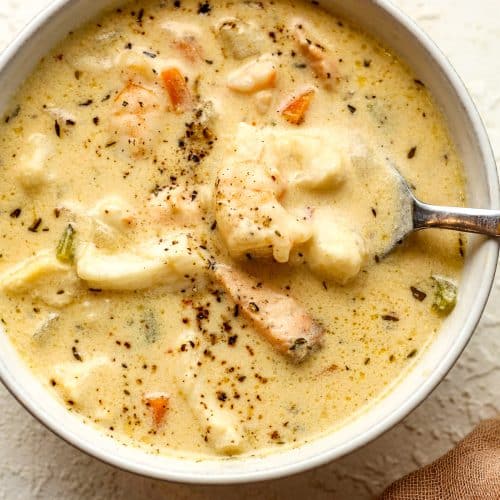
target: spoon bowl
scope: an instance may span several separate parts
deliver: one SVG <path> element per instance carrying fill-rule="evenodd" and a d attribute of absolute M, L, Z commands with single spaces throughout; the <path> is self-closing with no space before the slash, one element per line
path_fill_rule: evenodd
<path fill-rule="evenodd" d="M 389 175 L 393 176 L 398 195 L 399 210 L 398 221 L 394 229 L 392 239 L 388 241 L 387 246 L 382 256 L 387 255 L 408 236 L 415 231 L 431 228 L 438 228 L 464 232 L 481 234 L 496 238 L 500 238 L 500 210 L 454 207 L 433 205 L 425 203 L 416 198 L 410 186 L 406 180 L 395 166 L 388 164 Z"/>

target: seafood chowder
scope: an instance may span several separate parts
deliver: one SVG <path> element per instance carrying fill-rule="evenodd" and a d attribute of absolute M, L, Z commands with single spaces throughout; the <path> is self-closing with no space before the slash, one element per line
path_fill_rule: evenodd
<path fill-rule="evenodd" d="M 195 458 L 274 452 L 302 444 L 338 428 L 384 396 L 411 367 L 432 340 L 455 303 L 466 244 L 464 236 L 440 230 L 416 234 L 389 255 L 382 254 L 400 217 L 397 194 L 384 167 L 396 164 L 421 200 L 459 206 L 465 202 L 463 170 L 443 119 L 424 84 L 394 54 L 354 26 L 323 11 L 317 2 L 144 0 L 110 11 L 67 37 L 43 59 L 18 92 L 0 125 L 0 316 L 3 329 L 37 378 L 68 410 L 117 441 L 155 453 Z"/>

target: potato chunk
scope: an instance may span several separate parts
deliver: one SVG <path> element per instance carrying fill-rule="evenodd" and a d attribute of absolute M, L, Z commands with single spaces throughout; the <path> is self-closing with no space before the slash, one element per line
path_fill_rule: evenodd
<path fill-rule="evenodd" d="M 51 141 L 47 135 L 39 133 L 34 133 L 28 137 L 28 149 L 30 153 L 23 155 L 20 159 L 17 176 L 20 182 L 25 189 L 30 190 L 38 189 L 50 180 L 50 175 L 48 171 L 48 161 L 54 153 L 54 147 Z"/>
<path fill-rule="evenodd" d="M 329 129 L 308 128 L 295 131 L 266 129 L 264 134 L 275 163 L 283 174 L 287 177 L 289 184 L 304 187 L 310 189 L 328 189 L 335 188 L 344 180 L 349 164 L 346 153 L 344 149 L 346 141 L 339 132 Z"/>
<path fill-rule="evenodd" d="M 90 377 L 94 376 L 98 370 L 111 366 L 111 360 L 106 356 L 98 356 L 86 361 L 73 361 L 54 365 L 53 374 L 59 390 L 65 399 L 77 402 L 85 391 L 86 387 L 86 383 Z"/>
<path fill-rule="evenodd" d="M 177 364 L 178 369 L 176 379 L 179 389 L 194 414 L 198 419 L 201 427 L 206 434 L 208 443 L 219 453 L 229 455 L 241 453 L 244 447 L 244 431 L 241 427 L 235 414 L 226 409 L 221 408 L 216 398 L 208 388 L 208 384 L 200 368 L 203 352 L 203 348 L 199 345 L 199 341 L 193 331 L 187 330 L 180 335 L 177 344 L 178 355 Z"/>
<path fill-rule="evenodd" d="M 119 70 L 124 81 L 133 81 L 138 84 L 148 83 L 152 82 L 154 77 L 152 60 L 146 56 L 142 51 L 147 49 L 138 48 L 134 50 L 123 50 L 115 57 L 114 64 Z"/>
<path fill-rule="evenodd" d="M 110 425 L 115 422 L 119 408 L 116 404 L 113 388 L 113 384 L 109 380 L 117 376 L 115 364 L 106 355 L 98 355 L 88 359 L 83 355 L 78 360 L 57 364 L 52 368 L 52 378 L 55 384 L 55 388 L 66 403 L 87 415 L 91 415 L 97 421 Z M 100 391 L 96 393 L 96 387 L 100 387 Z"/>
<path fill-rule="evenodd" d="M 343 224 L 332 209 L 322 208 L 315 211 L 312 221 L 313 231 L 313 236 L 306 246 L 306 254 L 308 265 L 313 272 L 323 279 L 330 279 L 344 285 L 359 273 L 366 257 L 365 241 L 356 233 Z"/>
<path fill-rule="evenodd" d="M 275 87 L 277 73 L 276 70 L 276 64 L 270 55 L 264 55 L 240 67 L 229 74 L 227 81 L 227 85 L 231 90 L 242 93 L 250 94 L 265 89 Z"/>
<path fill-rule="evenodd" d="M 216 32 L 222 43 L 222 48 L 225 56 L 240 60 L 261 54 L 264 43 L 264 37 L 257 27 L 253 23 L 244 21 L 234 17 L 228 17 L 221 20 L 216 28 Z"/>
<path fill-rule="evenodd" d="M 76 260 L 78 276 L 88 283 L 90 287 L 108 290 L 133 290 L 149 288 L 161 285 L 168 285 L 174 288 L 178 288 L 190 283 L 190 279 L 199 274 L 205 266 L 205 262 L 194 241 L 185 233 L 172 233 L 156 240 L 146 242 L 130 251 L 108 253 L 99 249 L 92 243 L 88 243 L 78 250 Z"/>
<path fill-rule="evenodd" d="M 33 299 L 41 301 L 52 307 L 62 307 L 73 301 L 79 289 L 79 281 L 70 265 L 60 262 L 56 257 L 55 251 L 42 251 L 36 255 L 21 262 L 10 269 L 0 278 L 1 287 L 7 294 L 30 294 Z"/>
<path fill-rule="evenodd" d="M 273 100 L 273 94 L 272 90 L 263 90 L 255 94 L 254 100 L 256 109 L 259 114 L 264 115 L 268 112 Z"/>

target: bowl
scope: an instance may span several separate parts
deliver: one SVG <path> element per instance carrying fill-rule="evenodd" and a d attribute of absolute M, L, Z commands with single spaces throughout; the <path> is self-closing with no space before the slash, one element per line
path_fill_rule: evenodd
<path fill-rule="evenodd" d="M 248 482 L 276 478 L 304 471 L 336 459 L 365 445 L 399 422 L 424 400 L 450 370 L 471 337 L 484 309 L 493 281 L 499 250 L 497 242 L 474 237 L 470 241 L 470 247 L 464 269 L 458 304 L 431 345 L 412 369 L 387 396 L 374 404 L 340 429 L 297 448 L 265 456 L 227 459 L 210 459 L 199 461 L 152 455 L 138 449 L 123 446 L 84 423 L 50 396 L 19 357 L 4 332 L 0 331 L 0 378 L 13 395 L 37 418 L 51 430 L 77 448 L 103 461 L 123 469 L 149 477 L 190 483 L 221 484 Z M 354 2 L 339 0 L 323 0 L 324 7 L 350 20 L 387 45 L 409 64 L 419 79 L 425 82 L 445 116 L 466 171 L 469 206 L 493 208 L 499 207 L 499 184 L 494 158 L 481 120 L 463 84 L 443 54 L 417 26 L 387 0 L 358 0 Z M 60 39 L 103 9 L 117 4 L 116 0 L 56 0 L 35 18 L 0 57 L 0 115 L 4 113 L 12 94 L 34 68 L 38 60 Z"/>

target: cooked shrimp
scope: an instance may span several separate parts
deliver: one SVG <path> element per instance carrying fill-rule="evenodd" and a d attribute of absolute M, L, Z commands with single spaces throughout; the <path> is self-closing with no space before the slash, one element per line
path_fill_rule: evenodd
<path fill-rule="evenodd" d="M 203 48 L 201 44 L 201 40 L 203 35 L 202 31 L 195 25 L 190 23 L 186 23 L 171 21 L 163 23 L 162 27 L 171 39 L 171 45 L 179 50 L 183 57 L 191 64 L 199 62 L 203 59 Z"/>
<path fill-rule="evenodd" d="M 129 81 L 114 100 L 110 117 L 111 139 L 116 141 L 122 149 L 128 150 L 133 157 L 138 158 L 147 154 L 154 146 L 156 135 L 159 139 L 159 129 L 158 122 L 162 111 L 165 107 L 162 100 L 153 90 Z"/>
<path fill-rule="evenodd" d="M 151 84 L 156 78 L 151 58 L 148 57 L 143 53 L 147 51 L 147 47 L 137 47 L 133 50 L 123 50 L 114 58 L 114 65 L 120 70 L 120 74 L 124 82 L 132 81 L 138 85 Z"/>
<path fill-rule="evenodd" d="M 324 330 L 295 299 L 260 283 L 254 278 L 226 265 L 217 265 L 215 269 L 215 276 L 239 307 L 241 311 L 252 323 L 258 332 L 266 338 L 277 350 L 296 362 L 302 361 L 310 352 L 321 346 Z"/>
<path fill-rule="evenodd" d="M 171 185 L 160 189 L 151 197 L 148 209 L 148 216 L 155 222 L 165 225 L 175 225 L 183 227 L 193 227 L 200 223 L 204 211 L 210 204 L 211 196 L 211 192 L 207 185 L 194 186 L 189 190 L 185 187 L 177 185 Z"/>
<path fill-rule="evenodd" d="M 300 221 L 286 210 L 280 202 L 287 185 L 273 161 L 267 161 L 265 148 L 254 128 L 241 123 L 236 139 L 237 147 L 236 154 L 228 159 L 218 172 L 215 194 L 215 209 L 217 226 L 231 256 L 239 258 L 249 254 L 256 257 L 272 257 L 278 262 L 288 262 L 290 252 L 295 245 L 305 242 L 311 237 L 311 231 L 304 222 Z"/>
<path fill-rule="evenodd" d="M 324 86 L 328 89 L 332 89 L 336 84 L 339 74 L 338 68 L 335 58 L 324 46 L 317 42 L 313 42 L 310 35 L 306 32 L 305 23 L 302 19 L 295 19 L 292 23 L 293 30 L 299 47 L 303 55 L 308 59 L 310 67 L 318 79 L 322 80 Z"/>

